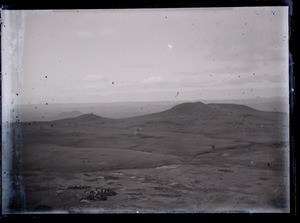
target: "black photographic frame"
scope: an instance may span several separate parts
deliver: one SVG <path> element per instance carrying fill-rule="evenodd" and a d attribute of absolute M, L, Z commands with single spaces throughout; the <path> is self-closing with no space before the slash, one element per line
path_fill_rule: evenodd
<path fill-rule="evenodd" d="M 290 177 L 290 205 L 291 209 L 290 213 L 285 214 L 271 213 L 261 214 L 251 213 L 239 213 L 235 214 L 231 213 L 210 214 L 208 213 L 198 214 L 194 213 L 186 214 L 122 214 L 93 214 L 89 215 L 85 214 L 55 214 L 51 215 L 45 214 L 41 215 L 37 214 L 15 215 L 1 215 L 0 220 L 6 222 L 42 222 L 47 221 L 52 222 L 58 219 L 62 221 L 91 221 L 95 222 L 102 221 L 118 221 L 145 222 L 160 221 L 164 222 L 177 221 L 203 221 L 207 222 L 216 221 L 241 222 L 239 221 L 253 222 L 259 220 L 268 220 L 271 218 L 275 220 L 284 221 L 297 215 L 297 211 L 299 204 L 296 194 L 296 185 L 298 170 L 296 163 L 297 159 L 297 148 L 299 144 L 296 127 L 298 126 L 299 122 L 297 115 L 298 110 L 296 101 L 297 87 L 297 79 L 296 74 L 298 70 L 298 65 L 297 63 L 299 46 L 296 42 L 298 33 L 296 26 L 296 6 L 294 1 L 266 0 L 235 0 L 219 1 L 205 0 L 201 1 L 197 0 L 188 0 L 184 1 L 176 0 L 145 0 L 137 1 L 129 0 L 125 1 L 117 0 L 107 0 L 99 1 L 87 0 L 83 1 L 77 0 L 72 1 L 62 0 L 45 0 L 47 1 L 31 0 L 26 1 L 18 0 L 4 0 L 1 4 L 2 10 L 25 10 L 68 9 L 117 9 L 162 8 L 186 8 L 209 7 L 229 7 L 274 6 L 289 6 L 289 45 L 290 59 L 289 63 L 290 69 L 289 74 L 290 84 L 289 82 L 290 96 Z"/>

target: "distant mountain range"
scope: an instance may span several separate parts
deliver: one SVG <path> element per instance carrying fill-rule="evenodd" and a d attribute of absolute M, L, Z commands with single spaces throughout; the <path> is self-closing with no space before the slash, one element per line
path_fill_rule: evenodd
<path fill-rule="evenodd" d="M 187 102 L 183 101 L 160 101 L 156 102 L 126 102 L 104 103 L 88 103 L 66 104 L 35 104 L 19 105 L 17 109 L 16 108 L 18 118 L 22 121 L 51 121 L 60 119 L 71 118 L 85 114 L 93 114 L 104 117 L 115 119 L 126 118 L 150 114 L 165 111 L 175 106 Z M 206 109 L 216 106 L 215 103 L 228 104 L 238 104 L 247 106 L 261 111 L 284 112 L 288 112 L 289 103 L 288 98 L 279 97 L 267 98 L 259 98 L 228 100 L 202 100 L 203 103 L 210 104 Z"/>
<path fill-rule="evenodd" d="M 119 119 L 106 118 L 92 113 L 86 114 L 71 118 L 67 118 L 54 121 L 51 123 L 65 123 L 72 126 L 73 125 L 79 126 L 86 125 L 100 125 L 98 126 L 108 125 L 112 127 L 117 124 L 118 128 L 122 126 L 136 126 L 136 128 L 142 128 L 142 126 L 151 126 L 159 124 L 161 126 L 172 126 L 176 128 L 186 126 L 199 126 L 199 123 L 205 123 L 216 122 L 219 124 L 228 123 L 258 122 L 276 119 L 278 118 L 287 117 L 287 113 L 275 112 L 267 112 L 254 109 L 245 105 L 233 104 L 220 104 L 216 103 L 212 104 L 205 104 L 201 102 L 187 102 L 176 105 L 171 108 L 164 111 L 143 115 Z"/>

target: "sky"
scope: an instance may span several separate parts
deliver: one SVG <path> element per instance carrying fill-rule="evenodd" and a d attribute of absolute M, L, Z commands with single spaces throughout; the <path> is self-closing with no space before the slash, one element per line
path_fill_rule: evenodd
<path fill-rule="evenodd" d="M 161 9 L 104 10 L 10 11 L 11 14 L 23 13 L 21 19 L 11 20 L 6 28 L 17 29 L 23 26 L 22 47 L 19 52 L 18 62 L 22 64 L 18 77 L 18 84 L 11 88 L 18 96 L 18 104 L 49 103 L 83 103 L 141 101 L 169 101 L 225 99 L 241 99 L 246 98 L 288 96 L 288 7 L 254 7 L 249 8 Z"/>

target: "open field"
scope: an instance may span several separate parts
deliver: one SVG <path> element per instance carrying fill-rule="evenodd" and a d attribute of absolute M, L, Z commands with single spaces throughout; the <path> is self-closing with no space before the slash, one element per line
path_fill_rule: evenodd
<path fill-rule="evenodd" d="M 109 119 L 91 114 L 82 115 L 78 117 L 48 122 L 31 122 L 22 123 L 23 150 L 22 171 L 26 197 L 26 211 L 106 212 L 179 212 L 216 212 L 220 211 L 239 212 L 285 212 L 289 211 L 288 182 L 288 114 L 276 112 L 261 112 L 242 105 L 222 104 L 204 104 L 199 102 L 180 104 L 164 112 L 122 119 Z M 95 188 L 115 191 L 116 195 L 108 196 L 106 200 L 91 200 L 86 197 Z M 83 187 L 75 189 L 77 184 Z"/>

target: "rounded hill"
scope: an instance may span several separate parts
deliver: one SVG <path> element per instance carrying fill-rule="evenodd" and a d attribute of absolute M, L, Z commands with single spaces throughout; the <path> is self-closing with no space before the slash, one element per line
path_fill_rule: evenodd
<path fill-rule="evenodd" d="M 214 113 L 215 111 L 214 109 L 201 102 L 197 102 L 193 103 L 191 102 L 187 102 L 189 103 L 184 103 L 177 105 L 170 109 L 164 112 L 170 115 L 192 115 L 209 114 Z"/>

